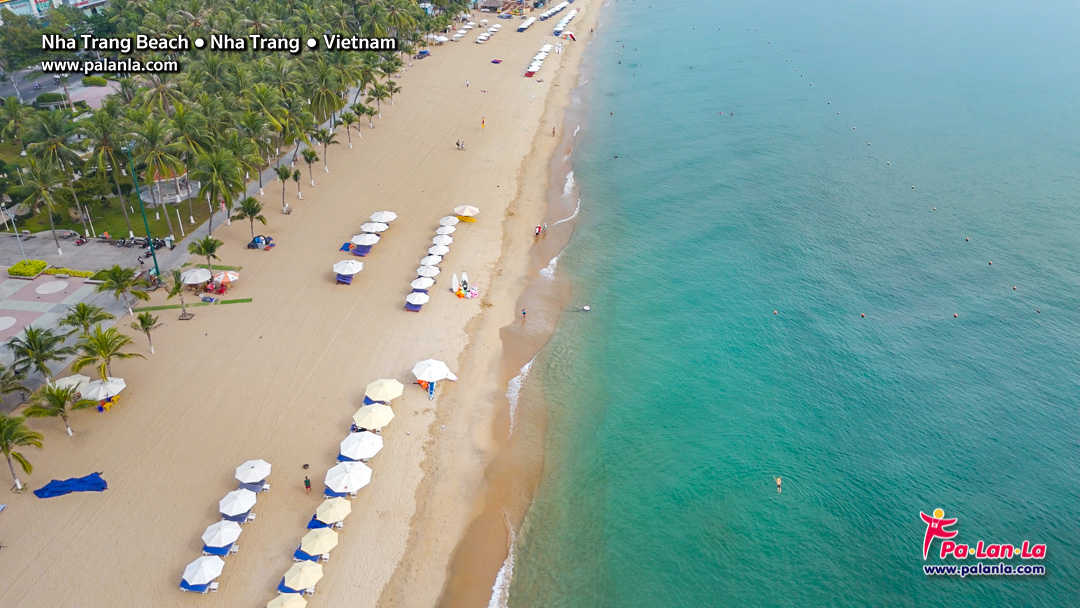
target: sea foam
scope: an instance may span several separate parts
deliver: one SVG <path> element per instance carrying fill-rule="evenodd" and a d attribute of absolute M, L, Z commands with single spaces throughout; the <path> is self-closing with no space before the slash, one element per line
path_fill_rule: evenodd
<path fill-rule="evenodd" d="M 556 226 L 562 223 L 567 222 L 576 218 L 579 212 L 581 204 L 581 199 L 578 197 L 575 209 L 571 215 L 563 219 L 557 221 L 552 224 L 552 226 Z"/>
<path fill-rule="evenodd" d="M 492 595 L 489 601 L 488 608 L 507 608 L 508 604 L 510 586 L 512 579 L 515 561 L 516 541 L 516 534 L 512 529 L 510 532 L 510 548 L 509 553 L 498 573 L 495 581 L 492 587 Z"/>
<path fill-rule="evenodd" d="M 576 183 L 574 176 L 574 171 L 571 169 L 567 175 L 563 190 L 562 197 L 569 197 L 573 192 L 574 187 Z"/>
<path fill-rule="evenodd" d="M 543 269 L 539 271 L 540 276 L 546 279 L 550 280 L 554 279 L 555 273 L 556 268 L 559 260 L 559 256 L 557 255 L 550 260 L 548 265 Z"/>
<path fill-rule="evenodd" d="M 530 359 L 520 370 L 519 374 L 509 381 L 506 395 L 510 403 L 510 427 L 509 434 L 512 436 L 515 427 L 516 419 L 516 411 L 522 386 L 529 373 L 534 359 Z"/>

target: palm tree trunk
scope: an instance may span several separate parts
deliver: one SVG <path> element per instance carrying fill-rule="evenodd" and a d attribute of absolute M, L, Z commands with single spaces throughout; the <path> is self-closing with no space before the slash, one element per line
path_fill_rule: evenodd
<path fill-rule="evenodd" d="M 152 342 L 151 336 L 149 330 L 148 332 L 147 330 L 146 335 L 147 336 L 151 354 L 154 354 L 154 348 Z"/>
<path fill-rule="evenodd" d="M 171 219 L 168 213 L 167 204 L 161 201 L 160 188 L 160 181 L 155 181 L 155 190 L 157 194 L 155 204 L 158 205 L 165 205 L 165 215 L 170 236 L 174 238 L 174 230 L 171 223 Z"/>
<path fill-rule="evenodd" d="M 308 162 L 309 166 L 309 173 L 310 183 L 312 187 L 315 187 L 315 184 L 313 178 L 312 164 Z"/>
<path fill-rule="evenodd" d="M 115 171 L 113 172 L 114 182 L 117 189 L 117 193 L 122 209 L 126 225 L 129 231 L 128 238 L 134 238 L 134 234 L 131 226 L 127 208 L 127 202 L 123 197 L 121 188 Z"/>
<path fill-rule="evenodd" d="M 15 472 L 12 459 L 10 456 L 6 456 L 7 460 L 11 474 L 15 482 L 16 490 L 21 492 L 22 488 L 22 485 L 20 481 Z"/>
<path fill-rule="evenodd" d="M 282 192 L 282 200 L 283 212 L 285 211 L 286 207 L 285 199 L 286 191 L 286 181 L 282 180 L 283 187 Z"/>
<path fill-rule="evenodd" d="M 211 195 L 209 191 L 207 193 L 208 208 L 209 206 L 210 214 L 208 220 L 208 235 L 212 234 L 212 222 L 214 211 L 211 199 Z"/>
<path fill-rule="evenodd" d="M 189 223 L 194 225 L 193 210 L 193 205 L 190 188 L 190 177 L 188 169 L 186 162 L 185 161 L 184 166 L 185 175 L 187 178 L 186 188 L 187 192 L 187 198 L 189 205 Z M 178 191 L 179 194 L 179 188 Z"/>
<path fill-rule="evenodd" d="M 74 180 L 73 173 L 67 171 L 68 167 L 65 167 L 65 173 L 68 178 L 68 184 L 74 200 L 76 208 L 78 212 L 83 229 L 83 233 L 86 237 L 90 234 L 87 228 L 85 217 L 80 203 L 75 192 L 73 184 Z"/>
<path fill-rule="evenodd" d="M 346 125 L 346 130 L 350 149 L 353 149 L 353 145 L 351 139 L 351 125 Z"/>
<path fill-rule="evenodd" d="M 213 270 L 211 262 L 211 257 L 207 255 L 208 269 L 213 275 Z"/>
<path fill-rule="evenodd" d="M 50 207 L 47 204 L 44 210 L 45 210 L 49 217 L 50 223 L 50 227 L 57 249 L 58 255 L 63 255 L 57 236 L 54 223 L 52 211 Z"/>
<path fill-rule="evenodd" d="M 63 422 L 64 422 L 67 433 L 70 436 L 74 435 L 73 434 L 72 430 L 69 424 L 68 419 L 66 415 L 62 414 L 61 417 Z"/>
<path fill-rule="evenodd" d="M 255 236 L 254 233 L 254 218 L 249 218 L 251 230 L 252 240 L 254 241 Z"/>
<path fill-rule="evenodd" d="M 134 316 L 132 308 L 128 301 L 127 294 L 125 293 L 121 293 L 122 300 L 130 315 Z M 152 247 L 152 243 L 149 245 Z"/>

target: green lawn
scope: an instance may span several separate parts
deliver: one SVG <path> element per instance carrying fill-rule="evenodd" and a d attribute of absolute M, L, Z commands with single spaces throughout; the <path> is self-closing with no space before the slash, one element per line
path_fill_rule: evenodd
<path fill-rule="evenodd" d="M 108 207 L 98 206 L 91 208 L 91 218 L 98 236 L 107 231 L 113 238 L 127 237 L 128 232 L 122 210 L 117 199 L 113 196 Z M 179 205 L 185 231 L 204 223 L 210 215 L 209 207 L 203 202 L 193 201 L 195 224 L 188 223 L 188 206 L 186 201 Z M 157 219 L 154 209 L 147 208 L 146 215 L 152 237 L 163 238 L 170 234 L 164 215 Z M 49 216 L 40 214 L 19 223 L 19 229 L 37 232 L 49 229 Z M 136 236 L 146 236 L 146 231 L 139 208 L 136 203 L 132 203 L 134 210 L 133 214 L 129 212 L 132 228 Z M 82 232 L 82 223 L 70 221 L 67 213 L 62 211 L 63 219 L 55 225 L 58 231 L 67 230 Z M 176 215 L 177 205 L 168 205 L 177 240 L 182 238 Z"/>
<path fill-rule="evenodd" d="M 203 306 L 218 305 L 241 303 L 249 303 L 254 299 L 250 298 L 242 298 L 240 299 L 218 300 L 213 303 L 208 303 L 200 301 L 186 304 L 187 308 Z M 181 309 L 183 307 L 179 304 L 173 305 L 164 305 L 133 308 L 134 312 L 149 312 L 167 310 Z"/>

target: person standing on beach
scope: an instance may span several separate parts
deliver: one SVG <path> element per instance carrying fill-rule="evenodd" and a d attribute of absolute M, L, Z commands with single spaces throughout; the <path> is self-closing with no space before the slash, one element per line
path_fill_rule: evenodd
<path fill-rule="evenodd" d="M 527 310 L 523 308 L 521 312 L 523 321 L 523 323 L 525 322 L 527 314 Z"/>
<path fill-rule="evenodd" d="M 465 82 L 467 89 L 470 85 L 470 83 L 468 79 Z"/>
<path fill-rule="evenodd" d="M 481 125 L 482 129 L 482 131 L 485 127 L 486 122 L 484 117 L 482 117 Z"/>
<path fill-rule="evenodd" d="M 556 129 L 557 128 L 553 127 L 552 132 L 552 137 L 555 137 L 556 135 Z"/>
<path fill-rule="evenodd" d="M 304 485 L 307 493 L 310 493 L 311 487 L 311 481 L 309 477 L 305 475 Z"/>

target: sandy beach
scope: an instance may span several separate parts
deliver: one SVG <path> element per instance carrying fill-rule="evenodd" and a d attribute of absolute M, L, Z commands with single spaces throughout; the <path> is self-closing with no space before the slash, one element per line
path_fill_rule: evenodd
<path fill-rule="evenodd" d="M 372 460 L 373 482 L 359 492 L 311 606 L 426 606 L 440 602 L 448 564 L 483 495 L 485 470 L 498 446 L 492 425 L 506 402 L 501 328 L 519 322 L 515 303 L 530 273 L 531 226 L 544 220 L 550 160 L 561 140 L 562 116 L 600 3 L 577 0 L 576 42 L 548 58 L 537 82 L 521 74 L 543 42 L 555 43 L 550 20 L 519 34 L 512 20 L 485 45 L 472 44 L 476 35 L 432 49 L 432 57 L 416 62 L 399 80 L 403 90 L 350 148 L 343 131 L 329 153 L 329 174 L 316 168 L 314 189 L 303 182 L 304 200 L 298 200 L 292 182 L 285 187 L 292 215 L 280 214 L 281 183 L 269 183 L 264 198 L 269 225 L 255 231 L 273 236 L 278 247 L 269 252 L 246 250 L 251 231 L 246 221 L 215 228 L 222 263 L 243 268 L 230 298 L 252 298 L 252 302 L 192 309 L 195 319 L 178 322 L 178 310 L 162 310 L 151 356 L 141 335 L 133 338 L 146 359 L 114 362 L 114 373 L 128 380 L 120 405 L 107 414 L 81 412 L 70 420 L 75 436 L 67 437 L 59 420 L 34 420 L 30 426 L 46 434 L 45 450 L 30 452 L 35 474 L 22 477 L 32 490 L 50 481 L 102 471 L 110 490 L 41 500 L 29 494 L 2 493 L 0 568 L 5 572 L 1 606 L 262 606 L 270 600 L 321 497 L 324 479 L 369 381 L 394 377 L 407 385 L 404 396 L 393 404 L 397 418 L 383 432 L 386 448 Z M 218 593 L 206 598 L 177 589 L 184 566 L 200 554 L 202 530 L 219 519 L 217 501 L 236 486 L 232 472 L 239 463 L 256 457 L 273 463 L 272 490 L 259 496 L 256 521 L 244 528 L 238 555 L 227 558 Z M 481 208 L 476 224 L 460 224 L 429 302 L 418 315 L 401 309 L 441 217 L 463 203 Z M 374 212 L 385 209 L 399 214 L 350 286 L 335 285 L 330 266 L 347 255 L 337 251 Z M 427 357 L 445 360 L 461 380 L 440 384 L 433 402 L 412 381 L 411 366 Z M 481 299 L 460 300 L 448 291 L 449 274 L 464 271 L 479 285 Z M 506 549 L 496 545 L 488 590 Z M 312 478 L 312 493 L 303 491 L 304 473 Z M 159 291 L 149 304 L 166 304 Z M 129 317 L 117 324 L 128 333 Z"/>

